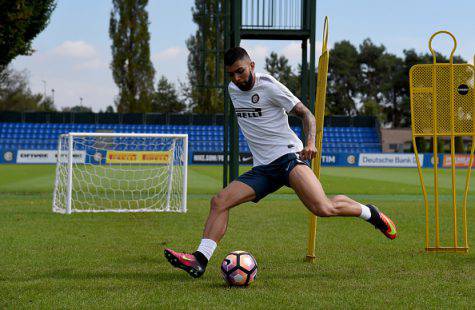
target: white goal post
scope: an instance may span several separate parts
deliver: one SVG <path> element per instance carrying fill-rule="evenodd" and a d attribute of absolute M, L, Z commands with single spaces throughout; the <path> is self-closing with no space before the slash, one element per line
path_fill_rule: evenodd
<path fill-rule="evenodd" d="M 53 212 L 69 214 L 75 212 L 186 212 L 187 189 L 188 135 L 184 134 L 113 133 L 71 133 L 60 135 L 58 143 L 55 183 L 53 197 Z"/>

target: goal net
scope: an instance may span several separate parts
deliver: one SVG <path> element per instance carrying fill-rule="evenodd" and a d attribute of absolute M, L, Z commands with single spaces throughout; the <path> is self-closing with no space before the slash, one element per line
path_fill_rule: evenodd
<path fill-rule="evenodd" d="M 184 134 L 146 134 L 124 133 L 71 133 L 61 135 L 59 139 L 54 193 L 53 198 L 53 211 L 61 213 L 90 212 L 186 212 L 188 137 Z"/>

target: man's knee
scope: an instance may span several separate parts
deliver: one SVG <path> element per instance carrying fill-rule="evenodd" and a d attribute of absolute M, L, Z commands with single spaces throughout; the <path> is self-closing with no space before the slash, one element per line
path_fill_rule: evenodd
<path fill-rule="evenodd" d="M 321 217 L 328 217 L 333 216 L 337 213 L 332 203 L 328 202 L 329 203 L 321 202 L 313 202 L 311 206 L 311 210 L 314 215 Z"/>
<path fill-rule="evenodd" d="M 226 200 L 224 196 L 220 194 L 217 194 L 211 198 L 210 205 L 210 206 L 211 211 L 220 212 L 225 211 L 229 208 L 228 207 L 226 203 Z"/>

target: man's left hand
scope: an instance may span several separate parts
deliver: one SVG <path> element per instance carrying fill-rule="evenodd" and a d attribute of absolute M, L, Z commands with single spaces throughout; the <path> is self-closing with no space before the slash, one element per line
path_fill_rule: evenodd
<path fill-rule="evenodd" d="M 313 159 L 316 155 L 317 154 L 317 150 L 315 146 L 305 146 L 303 150 L 299 152 L 300 158 L 302 160 L 309 160 Z"/>

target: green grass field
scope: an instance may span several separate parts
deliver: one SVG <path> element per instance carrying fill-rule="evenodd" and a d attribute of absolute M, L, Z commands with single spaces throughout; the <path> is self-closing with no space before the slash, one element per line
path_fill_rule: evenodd
<path fill-rule="evenodd" d="M 194 251 L 199 243 L 211 195 L 218 191 L 222 180 L 220 167 L 190 166 L 188 214 L 85 214 L 59 215 L 51 212 L 54 166 L 26 166 L 0 165 L 0 308 L 238 308 L 467 308 L 472 308 L 475 303 L 475 256 L 472 250 L 469 254 L 437 253 L 424 253 L 424 212 L 422 196 L 416 169 L 348 168 L 323 168 L 322 181 L 329 195 L 345 193 L 364 203 L 373 202 L 393 218 L 398 227 L 399 238 L 391 241 L 360 219 L 330 218 L 318 219 L 317 258 L 315 265 L 303 262 L 306 250 L 308 213 L 290 189 L 283 189 L 256 204 L 249 203 L 232 210 L 227 234 L 219 246 L 203 278 L 195 279 L 171 267 L 163 256 L 163 247 L 170 247 L 180 250 Z M 219 266 L 226 253 L 233 250 L 248 250 L 257 258 L 259 268 L 257 281 L 247 288 L 228 288 L 220 277 Z M 448 217 L 450 198 L 450 170 L 442 170 L 441 181 L 442 217 Z M 473 207 L 475 199 L 470 197 L 468 214 L 469 226 L 469 242 L 474 247 L 475 220 Z M 444 243 L 452 237 L 449 221 L 442 221 Z M 459 193 L 463 188 L 465 171 L 461 169 L 458 179 Z M 425 171 L 427 183 L 431 183 L 430 171 Z"/>

